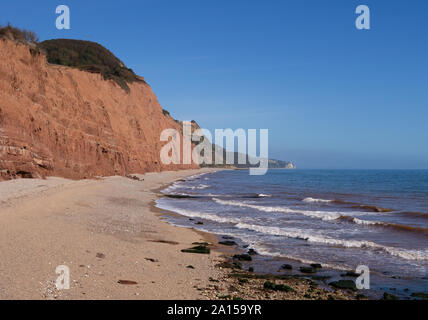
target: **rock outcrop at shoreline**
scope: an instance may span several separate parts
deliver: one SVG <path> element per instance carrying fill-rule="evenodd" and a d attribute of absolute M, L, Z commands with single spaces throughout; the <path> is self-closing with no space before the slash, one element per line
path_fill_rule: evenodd
<path fill-rule="evenodd" d="M 163 110 L 151 88 L 144 80 L 126 83 L 127 90 L 120 86 L 115 78 L 107 79 L 103 74 L 83 71 L 78 69 L 64 66 L 48 64 L 45 54 L 35 51 L 33 46 L 2 38 L 0 42 L 0 180 L 18 177 L 30 177 L 58 176 L 76 179 L 110 175 L 126 175 L 130 173 L 196 168 L 196 165 L 163 165 L 160 160 L 160 150 L 164 144 L 160 139 L 160 134 L 164 129 L 171 128 L 181 132 L 181 125 Z"/>

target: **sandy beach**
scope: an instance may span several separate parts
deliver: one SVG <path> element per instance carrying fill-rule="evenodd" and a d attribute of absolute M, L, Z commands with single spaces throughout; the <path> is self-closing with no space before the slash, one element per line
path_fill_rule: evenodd
<path fill-rule="evenodd" d="M 207 286 L 210 277 L 218 277 L 221 271 L 214 266 L 220 259 L 220 253 L 212 251 L 210 255 L 181 253 L 181 249 L 192 247 L 192 242 L 209 241 L 209 236 L 184 228 L 175 227 L 163 221 L 152 207 L 154 200 L 160 195 L 155 191 L 178 179 L 210 170 L 203 169 L 137 175 L 141 181 L 119 176 L 89 180 L 76 181 L 52 177 L 45 180 L 37 179 L 25 179 L 0 182 L 0 299 L 205 299 L 204 294 L 196 288 Z M 54 285 L 58 275 L 55 271 L 58 265 L 68 265 L 71 274 L 70 289 L 58 291 Z M 130 281 L 137 284 L 122 284 Z"/>
<path fill-rule="evenodd" d="M 87 180 L 70 180 L 54 177 L 43 179 L 23 179 L 0 182 L 0 299 L 56 299 L 61 300 L 136 299 L 191 300 L 202 299 L 310 299 L 349 299 L 354 293 L 345 293 L 340 290 L 327 290 L 310 280 L 282 272 L 275 274 L 258 274 L 236 267 L 239 262 L 231 257 L 237 253 L 245 253 L 245 249 L 218 244 L 217 236 L 190 228 L 177 227 L 166 222 L 162 215 L 175 214 L 154 207 L 155 200 L 163 195 L 159 192 L 175 181 L 201 173 L 210 172 L 215 169 L 197 169 L 171 172 L 153 173 L 123 177 L 116 176 Z M 67 266 L 70 271 L 70 289 L 58 290 L 55 284 L 59 276 L 56 272 L 57 266 Z M 191 248 L 201 242 L 209 244 L 210 254 L 185 253 L 180 250 Z M 276 290 L 266 286 L 268 282 L 279 284 Z"/>

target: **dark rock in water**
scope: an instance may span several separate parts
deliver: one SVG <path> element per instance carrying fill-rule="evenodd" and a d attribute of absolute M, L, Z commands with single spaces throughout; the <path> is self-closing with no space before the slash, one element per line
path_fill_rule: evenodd
<path fill-rule="evenodd" d="M 236 254 L 238 255 L 234 255 L 233 258 L 241 261 L 252 261 L 252 257 L 248 254 Z"/>
<path fill-rule="evenodd" d="M 249 267 L 248 271 L 250 272 L 254 272 L 254 268 L 253 267 Z"/>
<path fill-rule="evenodd" d="M 358 277 L 362 274 L 357 273 L 353 271 L 347 271 L 346 273 L 342 274 L 341 273 L 341 277 Z"/>
<path fill-rule="evenodd" d="M 286 285 L 282 284 L 278 284 L 278 285 L 272 282 L 268 281 L 267 280 L 264 284 L 264 289 L 271 290 L 289 292 L 294 291 L 294 289 Z"/>
<path fill-rule="evenodd" d="M 229 246 L 233 246 L 238 244 L 234 241 L 228 240 L 226 241 L 220 241 L 219 244 Z"/>
<path fill-rule="evenodd" d="M 255 250 L 250 248 L 248 251 L 248 254 L 251 255 L 257 255 L 258 254 Z"/>
<path fill-rule="evenodd" d="M 194 224 L 198 225 L 203 225 L 204 223 L 200 221 L 199 221 Z"/>
<path fill-rule="evenodd" d="M 337 281 L 336 281 L 329 283 L 329 285 L 335 288 L 342 289 L 349 289 L 355 291 L 357 290 L 355 282 L 351 280 L 339 280 Z"/>
<path fill-rule="evenodd" d="M 300 272 L 305 273 L 315 273 L 318 271 L 315 268 L 311 267 L 300 267 Z"/>
<path fill-rule="evenodd" d="M 224 262 L 218 265 L 223 268 L 238 269 L 242 269 L 242 264 L 238 262 L 234 262 L 232 263 L 228 262 Z"/>
<path fill-rule="evenodd" d="M 411 295 L 412 297 L 421 298 L 425 300 L 428 300 L 428 293 L 418 292 L 413 293 Z"/>
<path fill-rule="evenodd" d="M 244 248 L 248 248 L 250 246 L 248 244 L 246 245 L 241 246 Z"/>
<path fill-rule="evenodd" d="M 190 218 L 189 217 L 189 221 L 194 221 L 196 219 Z"/>
<path fill-rule="evenodd" d="M 138 283 L 134 281 L 126 280 L 119 280 L 118 283 L 124 285 L 137 285 Z"/>
<path fill-rule="evenodd" d="M 288 264 L 283 264 L 281 267 L 281 269 L 290 270 L 294 269 L 293 268 L 292 265 Z"/>
<path fill-rule="evenodd" d="M 201 246 L 196 246 L 192 248 L 186 249 L 182 249 L 181 252 L 188 253 L 208 254 L 210 254 L 210 248 L 205 247 L 207 246 L 203 246 L 199 245 Z"/>
<path fill-rule="evenodd" d="M 230 236 L 222 236 L 223 239 L 227 240 L 231 240 L 236 239 L 234 237 Z"/>
<path fill-rule="evenodd" d="M 397 296 L 390 294 L 386 292 L 384 292 L 383 299 L 384 300 L 398 300 Z"/>
<path fill-rule="evenodd" d="M 331 278 L 331 276 L 323 275 L 315 275 L 311 276 L 312 279 L 318 281 L 325 281 Z"/>
<path fill-rule="evenodd" d="M 164 196 L 170 198 L 181 199 L 196 198 L 196 197 L 190 195 L 178 194 L 164 194 Z"/>
<path fill-rule="evenodd" d="M 322 268 L 322 265 L 318 263 L 313 263 L 315 264 L 310 264 L 311 267 L 316 268 Z"/>
<path fill-rule="evenodd" d="M 233 268 L 238 269 L 242 269 L 242 264 L 238 262 L 234 262 L 232 265 L 233 265 Z"/>

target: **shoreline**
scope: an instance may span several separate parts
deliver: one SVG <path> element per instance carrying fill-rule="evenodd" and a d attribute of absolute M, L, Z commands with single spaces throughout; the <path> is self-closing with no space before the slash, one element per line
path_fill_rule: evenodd
<path fill-rule="evenodd" d="M 153 191 L 182 178 L 211 170 L 203 169 L 190 170 L 132 175 L 139 179 L 123 177 L 108 177 L 95 180 L 81 180 L 75 181 L 59 178 L 13 180 L 0 183 L 0 249 L 2 256 L 0 263 L 0 299 L 71 299 L 76 300 L 85 299 L 167 299 L 207 299 L 202 289 L 210 284 L 209 278 L 219 278 L 222 271 L 214 266 L 223 260 L 214 249 L 210 255 L 184 253 L 180 250 L 192 247 L 193 242 L 205 241 L 206 236 L 193 230 L 173 226 L 154 214 L 150 207 L 157 196 Z M 56 290 L 55 283 L 58 276 L 55 272 L 58 265 L 67 265 L 70 270 L 70 290 Z"/>
<path fill-rule="evenodd" d="M 201 235 L 211 250 L 220 254 L 221 260 L 216 266 L 222 272 L 219 279 L 210 278 L 211 284 L 204 290 L 210 299 L 233 300 L 320 300 L 329 300 L 368 299 L 363 295 L 359 295 L 352 290 L 333 289 L 320 281 L 316 282 L 308 276 L 300 275 L 288 272 L 279 274 L 270 273 L 265 271 L 247 271 L 243 269 L 244 267 L 248 270 L 249 266 L 253 266 L 252 263 L 243 261 L 234 257 L 247 254 L 247 246 L 243 247 L 237 244 L 232 246 L 224 245 L 219 244 L 219 241 L 226 240 L 221 235 L 196 229 L 196 228 L 188 226 L 177 226 L 170 222 L 166 221 L 166 216 L 189 218 L 172 211 L 156 207 L 156 199 L 151 202 L 151 210 L 161 219 L 167 223 L 176 227 L 188 229 Z M 174 181 L 152 191 L 158 195 L 158 199 L 165 196 L 161 191 L 166 189 L 179 179 Z M 291 289 L 286 291 L 266 288 L 266 281 L 275 284 L 279 287 L 282 285 Z M 281 259 L 284 264 L 292 259 Z M 295 263 L 304 266 L 302 262 L 292 261 Z M 257 257 L 265 257 L 256 253 Z M 216 169 L 211 173 L 222 170 Z M 232 237 L 233 240 L 239 240 Z"/>
<path fill-rule="evenodd" d="M 75 181 L 59 178 L 14 180 L 0 183 L 0 249 L 2 256 L 0 263 L 0 299 L 62 299 L 66 300 L 131 299 L 155 300 L 240 299 L 254 300 L 259 299 L 348 299 L 355 295 L 339 290 L 327 291 L 312 280 L 285 274 L 264 274 L 244 271 L 233 255 L 245 253 L 245 249 L 235 246 L 231 247 L 218 244 L 220 236 L 190 228 L 175 226 L 162 217 L 166 210 L 155 207 L 155 201 L 163 194 L 159 192 L 176 181 L 197 174 L 219 170 L 208 168 L 181 171 L 154 173 L 124 177 L 107 177 L 94 180 L 81 180 Z M 59 264 L 70 267 L 70 290 L 56 290 L 55 283 L 58 276 L 54 271 Z M 210 254 L 185 253 L 180 250 L 195 247 L 195 243 L 206 243 L 211 250 Z M 242 265 L 248 267 L 243 260 Z"/>

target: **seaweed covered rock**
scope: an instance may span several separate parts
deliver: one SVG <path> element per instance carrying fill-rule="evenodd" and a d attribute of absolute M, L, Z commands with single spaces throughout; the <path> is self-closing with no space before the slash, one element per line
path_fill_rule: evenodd
<path fill-rule="evenodd" d="M 233 258 L 241 261 L 252 261 L 252 257 L 248 254 L 237 254 L 233 256 Z"/>
<path fill-rule="evenodd" d="M 310 273 L 315 273 L 318 271 L 315 268 L 311 267 L 300 267 L 300 272 L 305 273 L 312 274 Z"/>
<path fill-rule="evenodd" d="M 207 247 L 202 245 L 199 245 L 194 247 L 186 249 L 182 249 L 181 252 L 188 253 L 208 254 L 210 254 L 210 248 Z"/>
<path fill-rule="evenodd" d="M 346 289 L 356 291 L 357 289 L 355 282 L 351 280 L 337 280 L 339 281 L 334 281 L 329 284 L 331 286 L 338 289 Z"/>
<path fill-rule="evenodd" d="M 276 284 L 272 282 L 268 281 L 267 280 L 264 284 L 264 289 L 278 291 L 290 292 L 294 291 L 294 289 L 286 285 L 282 284 Z"/>

